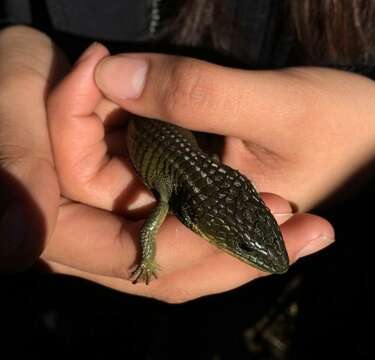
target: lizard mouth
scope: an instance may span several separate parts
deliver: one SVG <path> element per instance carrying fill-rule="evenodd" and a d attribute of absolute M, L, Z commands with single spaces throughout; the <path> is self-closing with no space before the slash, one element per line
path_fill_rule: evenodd
<path fill-rule="evenodd" d="M 289 266 L 289 260 L 288 255 L 286 251 L 281 251 L 278 249 L 275 251 L 268 249 L 266 254 L 262 251 L 255 250 L 244 252 L 243 251 L 234 253 L 227 250 L 226 250 L 241 260 L 246 263 L 262 271 L 267 272 L 273 274 L 283 274 L 288 270 Z"/>
<path fill-rule="evenodd" d="M 289 266 L 289 259 L 283 242 L 275 242 L 273 247 L 262 248 L 260 247 L 256 248 L 246 243 L 240 243 L 238 247 L 242 250 L 237 253 L 244 261 L 250 264 L 263 271 L 276 274 L 280 274 L 284 273 L 288 270 Z"/>
<path fill-rule="evenodd" d="M 253 267 L 259 270 L 273 274 L 282 274 L 288 271 L 289 265 L 289 260 L 287 252 L 283 243 L 275 243 L 277 244 L 274 248 L 258 249 L 246 243 L 242 242 L 235 247 L 229 246 L 227 242 L 218 241 L 216 237 L 198 230 L 194 229 L 198 234 L 220 249 Z"/>

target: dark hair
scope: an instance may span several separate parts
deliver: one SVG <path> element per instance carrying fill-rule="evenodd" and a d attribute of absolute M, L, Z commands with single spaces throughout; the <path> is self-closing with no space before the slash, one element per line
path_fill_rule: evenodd
<path fill-rule="evenodd" d="M 343 64 L 353 63 L 362 64 L 374 59 L 375 47 L 375 2 L 366 0 L 306 0 L 298 1 L 288 0 L 291 13 L 300 45 L 305 53 L 314 63 L 323 58 L 327 62 Z"/>
<path fill-rule="evenodd" d="M 290 25 L 290 30 L 295 36 L 297 40 L 297 51 L 308 64 L 337 64 L 344 65 L 353 63 L 364 64 L 375 58 L 375 1 L 361 0 L 284 0 L 283 17 L 285 23 Z M 179 44 L 195 46 L 208 41 L 212 47 L 220 51 L 228 50 L 229 42 L 227 38 L 226 26 L 230 21 L 227 10 L 232 0 L 186 0 L 181 2 L 180 10 L 171 27 L 174 34 L 174 41 Z"/>

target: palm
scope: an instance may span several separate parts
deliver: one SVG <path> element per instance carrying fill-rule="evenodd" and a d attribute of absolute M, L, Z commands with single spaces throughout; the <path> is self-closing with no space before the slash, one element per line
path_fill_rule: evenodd
<path fill-rule="evenodd" d="M 217 249 L 207 242 L 193 233 L 185 227 L 174 217 L 168 217 L 162 227 L 158 237 L 158 245 L 157 259 L 162 269 L 160 278 L 147 286 L 143 284 L 132 285 L 127 279 L 136 262 L 138 250 L 138 235 L 142 220 L 131 220 L 125 217 L 116 215 L 110 212 L 67 200 L 60 206 L 58 220 L 54 235 L 44 253 L 43 258 L 49 265 L 52 270 L 82 277 L 122 291 L 136 294 L 159 297 L 166 300 L 171 291 L 183 294 L 185 289 L 196 289 L 189 293 L 188 297 L 198 297 L 204 288 L 211 288 L 210 292 L 218 292 L 239 286 L 264 274 Z M 300 233 L 295 233 L 296 225 L 301 224 L 308 219 L 301 215 L 294 219 L 293 223 L 288 222 L 281 226 L 283 232 L 287 240 L 288 252 L 293 260 L 300 247 L 299 243 L 304 231 L 313 231 L 314 221 L 310 221 L 309 226 L 304 226 Z M 265 199 L 270 207 L 282 213 L 286 211 L 286 203 L 279 198 L 271 195 L 266 195 Z"/>

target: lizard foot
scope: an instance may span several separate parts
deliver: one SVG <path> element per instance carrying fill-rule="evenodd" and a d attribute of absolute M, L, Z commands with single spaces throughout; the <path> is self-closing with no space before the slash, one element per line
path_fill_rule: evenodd
<path fill-rule="evenodd" d="M 157 278 L 157 271 L 159 270 L 159 266 L 154 262 L 142 262 L 141 264 L 137 266 L 135 270 L 131 273 L 130 278 L 131 279 L 133 279 L 132 283 L 135 284 L 139 281 L 143 281 L 147 285 L 148 285 L 151 279 L 151 277 Z"/>

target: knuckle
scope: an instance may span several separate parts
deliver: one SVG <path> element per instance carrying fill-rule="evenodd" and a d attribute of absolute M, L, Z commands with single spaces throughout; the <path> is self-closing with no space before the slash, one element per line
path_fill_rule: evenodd
<path fill-rule="evenodd" d="M 45 34 L 37 30 L 24 26 L 10 26 L 4 30 L 0 31 L 0 55 L 1 59 L 0 68 L 0 74 L 2 82 L 4 77 L 14 74 L 18 74 L 18 78 L 23 79 L 23 84 L 27 83 L 25 78 L 29 75 L 40 77 L 45 81 L 50 77 L 58 76 L 54 72 L 56 73 L 65 71 L 66 67 L 64 55 L 54 44 L 52 40 Z"/>
<path fill-rule="evenodd" d="M 287 70 L 289 86 L 287 88 L 291 89 L 290 96 L 291 101 L 288 102 L 290 105 L 289 113 L 292 119 L 296 119 L 296 126 L 301 125 L 300 119 L 305 119 L 310 125 L 309 119 L 315 119 L 320 112 L 322 104 L 322 99 L 326 98 L 327 94 L 325 92 L 321 81 L 320 76 L 316 76 L 308 70 L 301 68 L 291 68 Z"/>
<path fill-rule="evenodd" d="M 6 169 L 10 169 L 17 168 L 19 165 L 29 161 L 30 150 L 23 146 L 6 144 L 0 144 L 0 164 L 2 168 Z"/>
<path fill-rule="evenodd" d="M 0 105 L 2 113 L 7 112 L 11 113 L 15 109 L 14 105 L 18 105 L 20 103 L 20 99 L 30 98 L 30 92 L 34 98 L 40 97 L 43 101 L 43 87 L 45 82 L 42 77 L 31 69 L 19 66 L 14 66 L 11 70 L 4 74 L 0 69 L 1 88 L 0 91 Z M 23 109 L 20 107 L 16 109 Z M 39 95 L 39 89 L 41 90 Z"/>
<path fill-rule="evenodd" d="M 164 114 L 169 118 L 178 118 L 182 117 L 188 112 L 195 112 L 204 110 L 209 103 L 210 93 L 213 91 L 209 80 L 205 73 L 203 63 L 196 60 L 183 58 L 174 61 L 164 88 L 161 101 Z"/>
<path fill-rule="evenodd" d="M 0 33 L 0 41 L 7 38 L 14 39 L 14 37 L 23 37 L 27 36 L 27 37 L 31 36 L 41 38 L 47 38 L 47 35 L 31 27 L 24 25 L 12 25 L 1 30 Z"/>
<path fill-rule="evenodd" d="M 53 169 L 53 165 L 51 161 L 48 157 L 43 154 L 26 147 L 15 145 L 6 145 L 0 144 L 0 168 L 5 170 L 11 173 L 20 175 L 24 173 L 30 173 L 34 172 L 42 173 L 45 171 L 49 171 Z"/>
<path fill-rule="evenodd" d="M 4 52 L 12 56 L 34 56 L 38 54 L 45 55 L 45 51 L 52 51 L 53 43 L 49 36 L 40 31 L 30 27 L 22 25 L 14 25 L 6 28 L 0 31 L 0 55 Z"/>

